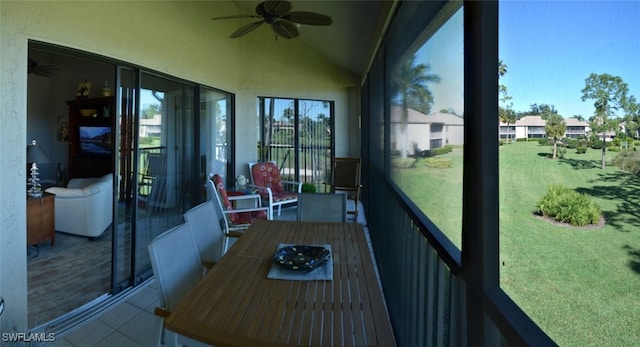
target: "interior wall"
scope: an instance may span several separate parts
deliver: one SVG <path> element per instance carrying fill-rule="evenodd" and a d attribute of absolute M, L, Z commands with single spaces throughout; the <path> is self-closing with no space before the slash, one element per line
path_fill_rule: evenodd
<path fill-rule="evenodd" d="M 57 68 L 49 78 L 32 73 L 27 76 L 27 142 L 35 138 L 51 161 L 47 164 L 38 164 L 41 181 L 52 183 L 56 181 L 57 166 L 61 162 L 61 168 L 68 169 L 69 142 L 61 141 L 58 137 L 58 120 L 68 120 L 69 108 L 66 101 L 75 99 L 79 84 L 86 81 L 92 83 L 89 96 L 93 98 L 100 97 L 106 80 L 112 90 L 115 83 L 115 66 L 92 60 L 30 49 L 28 54 L 30 59 L 34 60 L 38 65 L 53 66 Z"/>
<path fill-rule="evenodd" d="M 329 62 L 316 52 L 310 51 L 297 40 L 274 40 L 274 36 L 266 25 L 241 39 L 229 40 L 228 35 L 247 21 L 242 20 L 210 21 L 213 16 L 240 12 L 231 1 L 199 2 L 177 1 L 148 1 L 126 2 L 98 1 L 81 2 L 77 1 L 0 1 L 0 161 L 3 167 L 0 174 L 0 294 L 6 301 L 5 313 L 0 318 L 1 331 L 25 331 L 27 326 L 26 295 L 26 173 L 24 169 L 27 155 L 24 149 L 30 136 L 52 139 L 53 134 L 44 135 L 45 128 L 27 129 L 27 40 L 37 40 L 107 56 L 234 93 L 236 97 L 237 130 L 236 170 L 240 173 L 256 153 L 258 119 L 256 112 L 256 99 L 258 95 L 334 100 L 336 109 L 336 154 L 344 153 L 350 132 L 348 117 L 350 113 L 348 86 L 358 85 L 359 78 Z M 78 76 L 69 77 L 72 96 L 78 82 Z M 56 104 L 51 113 L 63 114 L 52 95 L 49 105 Z M 38 107 L 38 114 L 29 115 L 37 120 L 49 111 Z M 60 89 L 56 98 L 66 99 L 69 91 Z M 62 151 L 56 144 L 53 154 Z"/>

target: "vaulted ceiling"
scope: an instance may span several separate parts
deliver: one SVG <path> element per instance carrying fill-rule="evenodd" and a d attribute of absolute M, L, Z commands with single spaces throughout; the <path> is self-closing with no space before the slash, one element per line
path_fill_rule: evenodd
<path fill-rule="evenodd" d="M 346 1 L 292 0 L 292 11 L 307 11 L 320 13 L 332 17 L 333 23 L 329 26 L 299 25 L 300 35 L 292 40 L 297 40 L 329 59 L 339 66 L 361 76 L 366 73 L 371 55 L 376 47 L 388 13 L 394 1 Z M 215 16 L 234 15 L 254 15 L 256 6 L 262 1 L 251 1 L 239 0 L 234 2 L 238 9 L 236 13 L 216 13 Z M 266 39 L 274 39 L 275 35 L 268 25 L 264 25 L 246 35 L 262 35 Z M 239 19 L 230 20 L 235 29 L 229 28 L 229 35 L 236 29 L 257 20 L 253 18 Z M 235 40 L 244 39 L 240 37 Z"/>

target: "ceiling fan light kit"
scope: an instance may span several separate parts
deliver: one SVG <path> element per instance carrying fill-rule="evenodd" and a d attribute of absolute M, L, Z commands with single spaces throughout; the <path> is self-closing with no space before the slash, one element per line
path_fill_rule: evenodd
<path fill-rule="evenodd" d="M 260 20 L 243 26 L 231 34 L 229 38 L 237 38 L 243 36 L 256 29 L 265 23 L 269 24 L 276 35 L 287 39 L 291 39 L 299 36 L 299 32 L 298 28 L 300 24 L 323 26 L 331 25 L 333 21 L 331 17 L 318 13 L 306 11 L 297 11 L 289 12 L 292 8 L 291 2 L 282 0 L 278 1 L 272 1 L 268 0 L 258 4 L 255 10 L 257 15 L 232 15 L 212 18 L 212 20 L 239 18 L 259 18 Z"/>

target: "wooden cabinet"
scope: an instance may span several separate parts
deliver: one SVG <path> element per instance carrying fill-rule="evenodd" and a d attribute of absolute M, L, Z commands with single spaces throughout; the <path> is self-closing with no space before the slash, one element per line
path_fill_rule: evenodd
<path fill-rule="evenodd" d="M 46 241 L 50 241 L 52 246 L 55 244 L 55 195 L 47 193 L 43 193 L 42 197 L 27 197 L 27 245 L 34 245 Z"/>
<path fill-rule="evenodd" d="M 69 138 L 70 142 L 69 151 L 69 171 L 70 177 L 98 177 L 113 172 L 114 144 L 114 129 L 115 97 L 110 97 L 70 100 L 66 102 L 69 107 Z"/>

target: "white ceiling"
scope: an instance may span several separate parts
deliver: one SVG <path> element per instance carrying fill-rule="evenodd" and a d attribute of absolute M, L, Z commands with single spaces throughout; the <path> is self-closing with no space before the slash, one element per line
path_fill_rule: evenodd
<path fill-rule="evenodd" d="M 377 36 L 376 31 L 380 30 L 379 19 L 381 10 L 385 1 L 371 1 L 359 0 L 353 1 L 325 0 L 292 0 L 292 11 L 308 11 L 320 13 L 332 17 L 333 23 L 329 26 L 317 26 L 303 25 L 299 27 L 300 35 L 293 40 L 298 40 L 312 49 L 325 56 L 338 65 L 360 76 L 364 75 L 368 66 L 368 57 L 377 43 Z M 236 13 L 218 13 L 219 16 L 228 15 L 255 15 L 255 7 L 262 1 L 253 1 L 239 0 L 234 2 L 241 12 Z M 266 30 L 271 30 L 265 25 L 246 35 L 263 35 Z M 247 18 L 246 23 L 250 23 L 255 19 Z"/>

